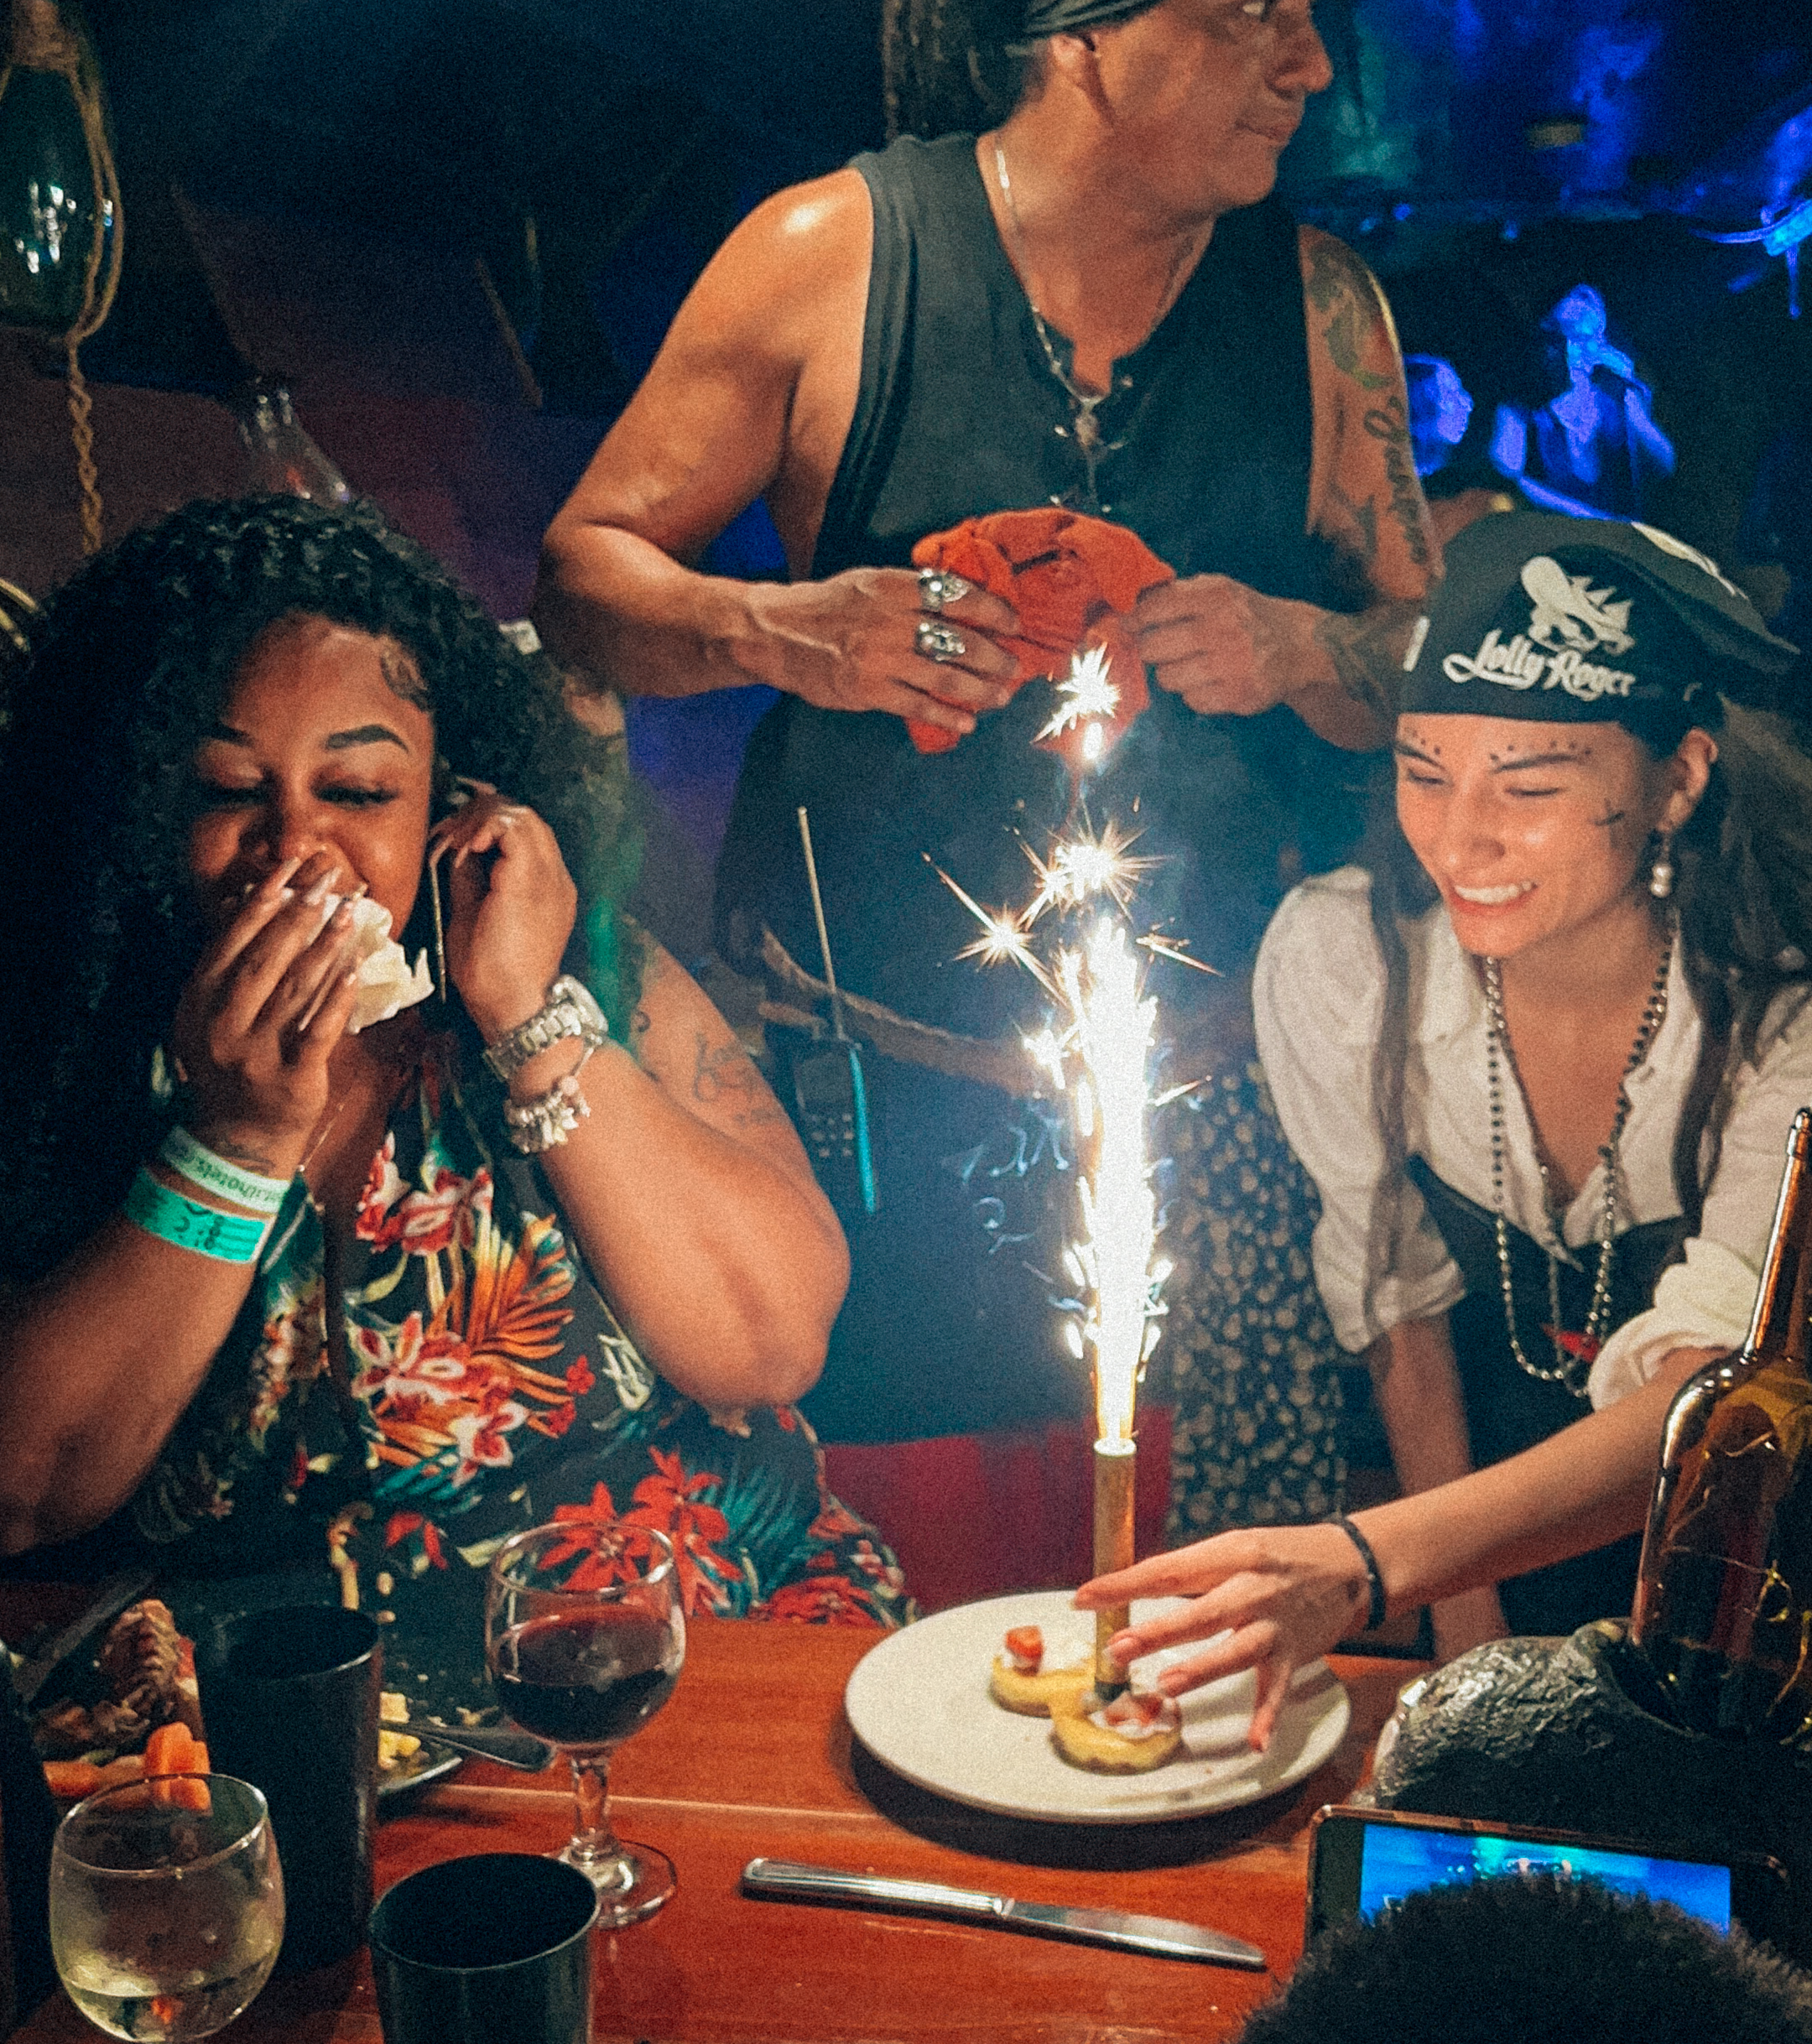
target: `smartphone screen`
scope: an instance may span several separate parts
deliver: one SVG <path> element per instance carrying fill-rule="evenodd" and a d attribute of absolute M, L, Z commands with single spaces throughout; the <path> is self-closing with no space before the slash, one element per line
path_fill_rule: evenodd
<path fill-rule="evenodd" d="M 1671 1902 L 1725 1933 L 1731 1922 L 1731 1876 L 1729 1866 L 1653 1857 L 1574 1843 L 1557 1844 L 1489 1833 L 1472 1835 L 1366 1823 L 1361 1852 L 1357 1914 L 1367 1919 L 1420 1889 L 1510 1874 L 1546 1873 L 1592 1880 L 1614 1891 Z"/>
<path fill-rule="evenodd" d="M 1615 1892 L 1669 1902 L 1725 1934 L 1735 1921 L 1760 1936 L 1773 1936 L 1785 1900 L 1785 1875 L 1778 1863 L 1760 1855 L 1742 1855 L 1727 1862 L 1646 1852 L 1632 1844 L 1533 1828 L 1513 1830 L 1475 1821 L 1410 1813 L 1330 1807 L 1318 1814 L 1313 1833 L 1307 1934 L 1356 1916 L 1369 1919 L 1419 1890 L 1518 1873 L 1549 1873 L 1593 1880 Z"/>

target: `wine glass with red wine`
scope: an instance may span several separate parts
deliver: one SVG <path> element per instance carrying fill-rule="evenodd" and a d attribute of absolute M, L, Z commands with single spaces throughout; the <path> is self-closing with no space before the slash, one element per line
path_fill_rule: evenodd
<path fill-rule="evenodd" d="M 575 1832 L 558 1857 L 589 1875 L 600 1894 L 600 1923 L 617 1928 L 653 1913 L 674 1891 L 675 1871 L 667 1857 L 649 1847 L 619 1842 L 611 1828 L 607 1809 L 608 1762 L 615 1750 L 664 1703 L 677 1681 L 685 1657 L 685 1623 L 673 1547 L 661 1532 L 617 1521 L 574 1521 L 531 1528 L 504 1542 L 490 1563 L 486 1616 L 487 1659 L 497 1701 L 516 1724 L 561 1746 L 571 1763 L 577 1807 Z"/>

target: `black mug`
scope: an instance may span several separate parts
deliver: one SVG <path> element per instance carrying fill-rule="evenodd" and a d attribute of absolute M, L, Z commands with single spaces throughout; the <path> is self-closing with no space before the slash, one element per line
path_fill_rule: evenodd
<path fill-rule="evenodd" d="M 371 1915 L 371 1961 L 385 2044 L 587 2044 L 591 2036 L 592 1935 L 599 1901 L 588 1877 L 556 1859 L 513 1854 L 466 1856 L 428 1866 L 388 1889 Z"/>
<path fill-rule="evenodd" d="M 287 1922 L 277 1970 L 294 1973 L 343 1958 L 361 1945 L 372 1904 L 381 1652 L 379 1628 L 366 1614 L 323 1605 L 272 1609 L 219 1622 L 198 1671 L 211 1762 L 217 1771 L 250 1781 L 264 1792 L 285 1885 Z"/>

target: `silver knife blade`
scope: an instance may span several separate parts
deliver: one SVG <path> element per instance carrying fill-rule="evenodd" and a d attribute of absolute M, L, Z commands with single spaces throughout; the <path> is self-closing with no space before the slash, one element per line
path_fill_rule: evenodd
<path fill-rule="evenodd" d="M 49 1677 L 99 1628 L 149 1587 L 154 1577 L 151 1568 L 142 1567 L 121 1570 L 103 1582 L 91 1601 L 78 1615 L 59 1631 L 42 1650 L 14 1670 L 13 1687 L 22 1704 L 29 1705 Z"/>
<path fill-rule="evenodd" d="M 1150 1954 L 1263 1971 L 1268 1964 L 1263 1952 L 1241 1939 L 1185 1922 L 1119 1911 L 1023 1902 L 1009 1897 L 917 1880 L 864 1875 L 826 1867 L 758 1857 L 747 1863 L 742 1885 L 752 1895 L 810 1901 L 853 1902 L 879 1908 L 893 1907 L 971 1922 L 992 1922 L 1033 1933 Z"/>

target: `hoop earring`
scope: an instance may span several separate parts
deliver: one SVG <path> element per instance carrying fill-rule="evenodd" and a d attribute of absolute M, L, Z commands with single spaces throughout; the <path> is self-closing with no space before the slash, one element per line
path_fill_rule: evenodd
<path fill-rule="evenodd" d="M 1666 901 L 1673 893 L 1675 879 L 1675 869 L 1671 859 L 1671 838 L 1664 835 L 1650 871 L 1648 889 L 1652 896 L 1658 901 Z"/>
<path fill-rule="evenodd" d="M 438 860 L 430 857 L 428 868 L 438 988 L 440 1000 L 444 1006 L 448 1003 L 448 980 L 445 955 L 443 913 L 438 876 Z"/>

